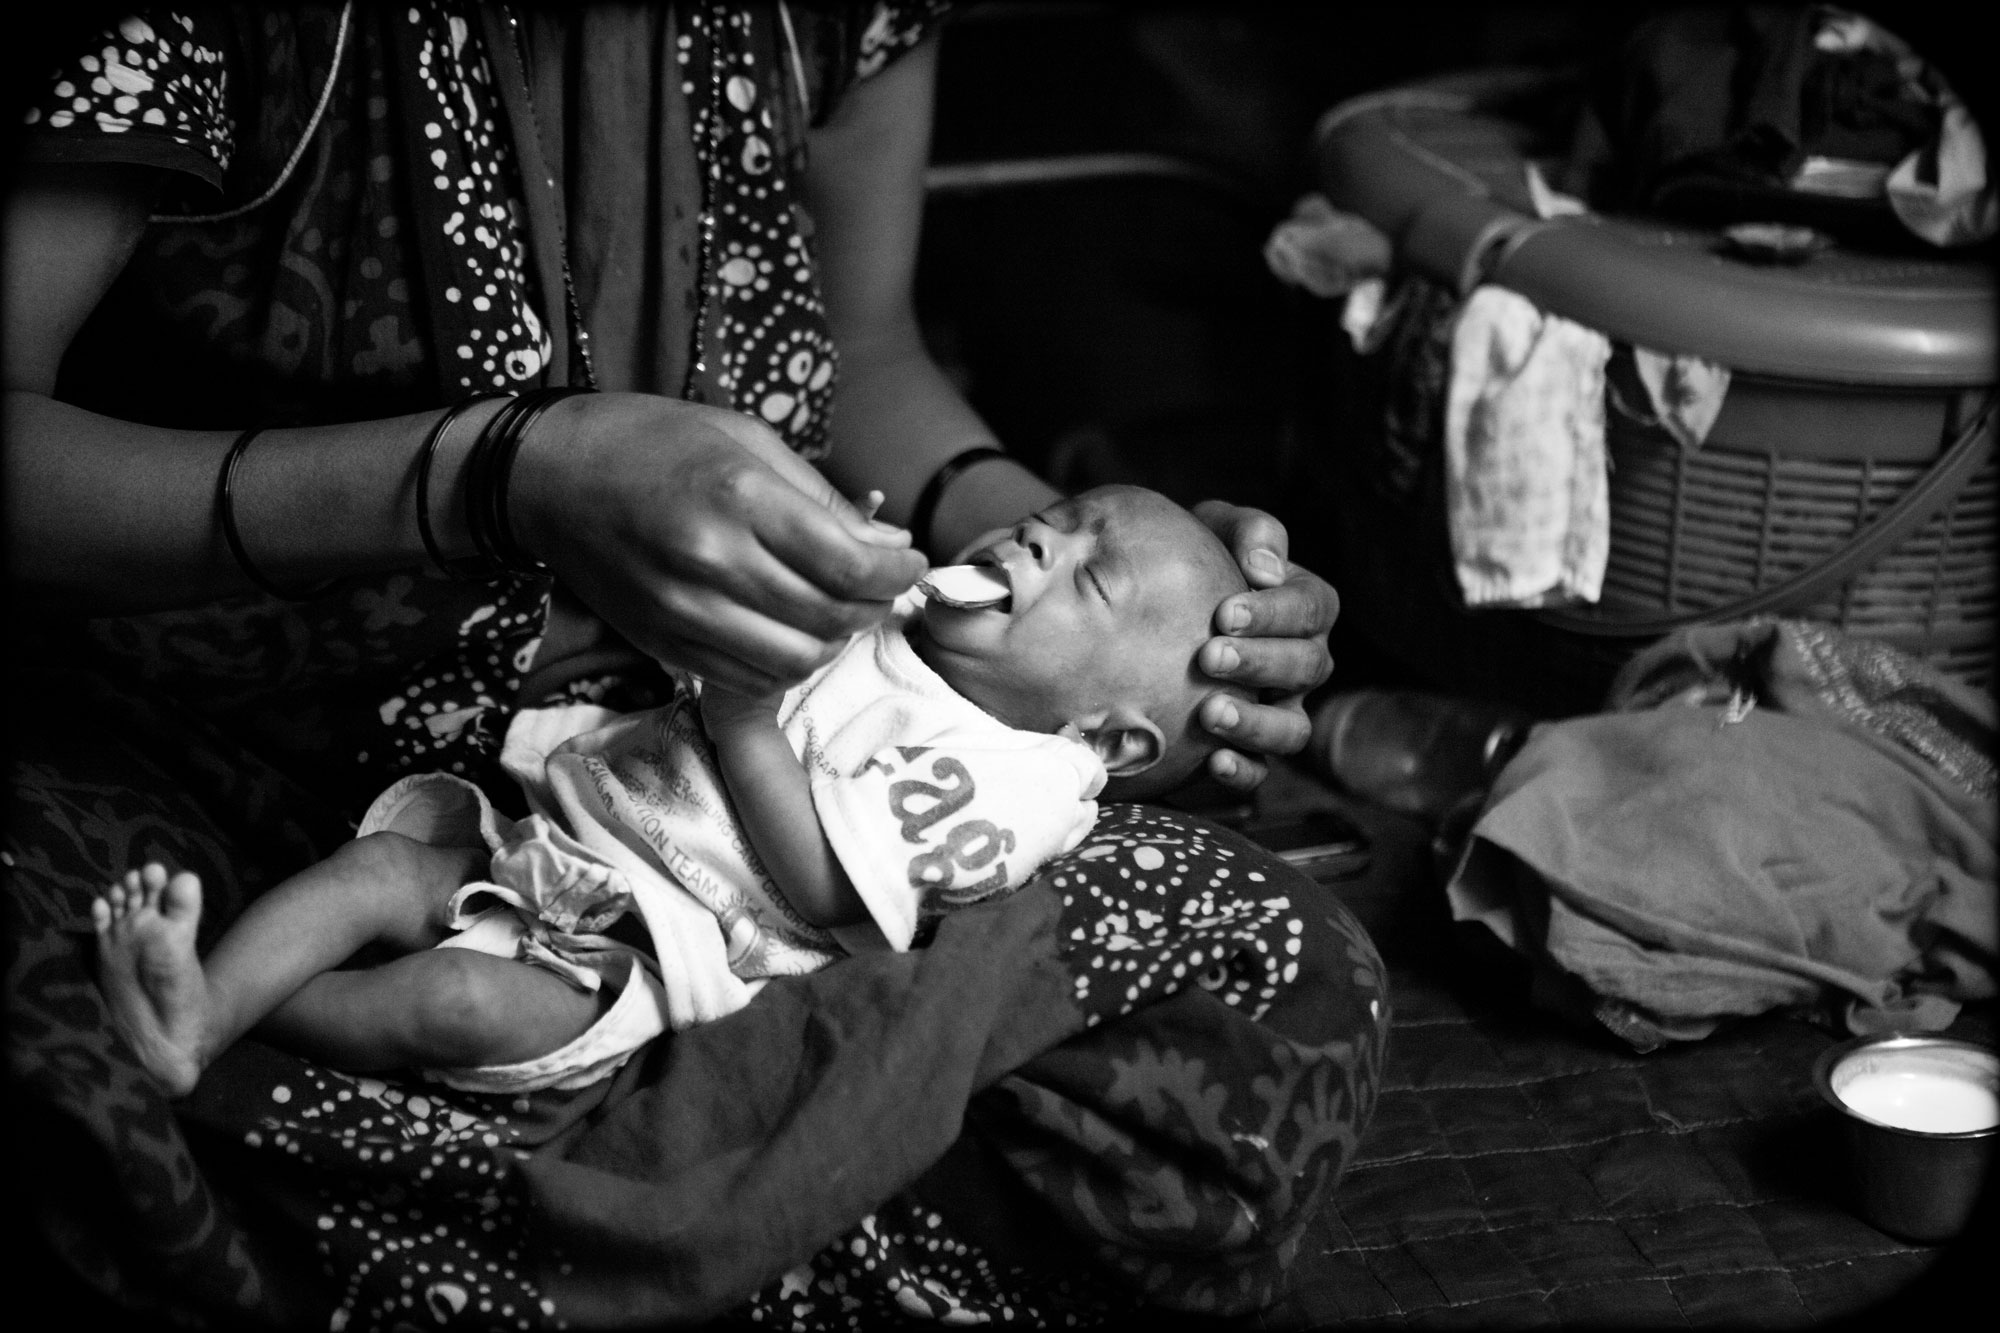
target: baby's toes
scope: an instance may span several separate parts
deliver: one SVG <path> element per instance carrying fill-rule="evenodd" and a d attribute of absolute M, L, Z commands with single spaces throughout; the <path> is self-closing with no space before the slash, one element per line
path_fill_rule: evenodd
<path fill-rule="evenodd" d="M 91 917 L 94 930 L 100 935 L 110 930 L 114 920 L 114 909 L 106 897 L 101 896 L 91 900 Z"/>
<path fill-rule="evenodd" d="M 143 868 L 140 876 L 143 889 L 145 906 L 158 909 L 160 897 L 168 882 L 169 876 L 164 866 L 157 862 L 148 862 Z"/>
<path fill-rule="evenodd" d="M 193 921 L 199 917 L 202 903 L 201 885 L 198 876 L 190 872 L 182 871 L 166 880 L 161 891 L 157 896 L 157 907 L 168 919 Z"/>

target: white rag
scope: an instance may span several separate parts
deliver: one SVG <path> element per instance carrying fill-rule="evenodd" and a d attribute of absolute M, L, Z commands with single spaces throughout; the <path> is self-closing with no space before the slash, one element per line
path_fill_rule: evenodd
<path fill-rule="evenodd" d="M 1605 366 L 1611 350 L 1608 338 L 1591 328 L 1543 311 L 1525 298 L 1503 287 L 1481 286 L 1463 304 L 1454 329 L 1445 422 L 1447 519 L 1458 582 L 1469 608 L 1527 608 L 1598 599 L 1609 551 L 1609 505 L 1604 422 Z"/>

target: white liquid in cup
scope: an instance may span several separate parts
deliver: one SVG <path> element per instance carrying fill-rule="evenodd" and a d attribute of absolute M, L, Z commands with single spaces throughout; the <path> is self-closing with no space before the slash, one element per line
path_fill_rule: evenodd
<path fill-rule="evenodd" d="M 1900 1128 L 1933 1133 L 1959 1133 L 1992 1128 L 2000 1122 L 2000 1098 L 1989 1072 L 1970 1062 L 1961 1064 L 1937 1052 L 1876 1053 L 1848 1062 L 1846 1078 L 1837 1072 L 1833 1080 L 1838 1097 L 1851 1109 L 1870 1120 Z"/>

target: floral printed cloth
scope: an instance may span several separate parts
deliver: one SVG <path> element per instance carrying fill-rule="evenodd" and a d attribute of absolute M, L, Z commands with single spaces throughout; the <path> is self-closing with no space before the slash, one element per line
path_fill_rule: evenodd
<path fill-rule="evenodd" d="M 731 1326 L 863 1330 L 910 1322 L 1104 1323 L 1144 1304 L 1233 1314 L 1271 1302 L 1303 1230 L 1352 1158 L 1376 1093 L 1387 1014 L 1379 961 L 1363 933 L 1325 892 L 1251 845 L 1179 815 L 1115 805 L 1096 834 L 1027 893 L 947 918 L 930 950 L 852 960 L 808 977 L 777 980 L 747 1010 L 664 1041 L 599 1090 L 508 1098 L 336 1073 L 247 1042 L 213 1069 L 184 1112 L 240 1187 L 290 1221 L 289 1241 L 333 1278 L 314 1288 L 322 1327 L 585 1327 L 722 1317 Z"/>

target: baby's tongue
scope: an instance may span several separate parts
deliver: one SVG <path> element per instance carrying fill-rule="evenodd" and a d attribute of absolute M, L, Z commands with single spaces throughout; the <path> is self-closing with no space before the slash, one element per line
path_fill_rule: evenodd
<path fill-rule="evenodd" d="M 927 597 L 950 607 L 961 609 L 983 609 L 1001 605 L 1011 598 L 1011 584 L 1004 570 L 987 566 L 955 565 L 933 568 L 919 583 Z"/>

